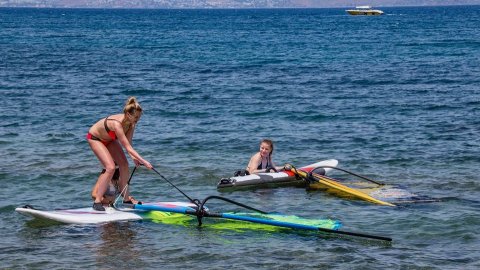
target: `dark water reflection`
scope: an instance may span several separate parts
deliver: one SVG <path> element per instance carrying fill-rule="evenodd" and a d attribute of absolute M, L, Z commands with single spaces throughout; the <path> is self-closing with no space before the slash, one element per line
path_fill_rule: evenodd
<path fill-rule="evenodd" d="M 95 254 L 97 263 L 111 269 L 142 268 L 145 264 L 142 259 L 141 252 L 141 248 L 138 247 L 137 233 L 132 227 L 132 223 L 128 222 L 118 222 L 114 223 L 102 224 L 99 230 L 101 241 L 98 246 L 95 247 L 96 251 Z"/>

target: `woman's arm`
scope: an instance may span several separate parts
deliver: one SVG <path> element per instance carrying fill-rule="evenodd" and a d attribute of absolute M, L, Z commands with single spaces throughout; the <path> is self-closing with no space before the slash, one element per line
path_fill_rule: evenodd
<path fill-rule="evenodd" d="M 125 135 L 126 135 L 127 138 L 130 143 L 131 144 L 132 144 L 133 136 L 135 130 L 136 124 L 131 124 L 131 127 L 130 128 Z M 123 128 L 122 129 L 123 131 Z"/>
<path fill-rule="evenodd" d="M 138 166 L 140 162 L 142 164 L 146 167 L 150 169 L 153 167 L 150 163 L 146 160 L 135 150 L 131 144 L 131 143 L 133 136 L 135 126 L 132 125 L 132 126 L 126 135 L 123 131 L 123 127 L 120 123 L 116 121 L 112 121 L 113 123 L 114 130 L 118 139 L 120 143 L 125 149 L 130 156 L 134 161 L 136 166 Z"/>
<path fill-rule="evenodd" d="M 261 158 L 260 153 L 256 153 L 256 154 L 252 156 L 247 166 L 246 170 L 251 174 L 261 172 L 265 170 L 257 170 L 257 169 L 261 162 Z"/>
<path fill-rule="evenodd" d="M 284 166 L 276 166 L 273 161 L 271 157 L 269 159 L 269 163 L 271 167 L 275 168 L 276 171 L 282 171 L 284 170 Z"/>

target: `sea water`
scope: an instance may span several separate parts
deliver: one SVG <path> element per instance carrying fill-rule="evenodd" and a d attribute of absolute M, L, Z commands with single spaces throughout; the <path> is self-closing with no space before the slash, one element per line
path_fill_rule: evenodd
<path fill-rule="evenodd" d="M 324 269 L 477 269 L 480 265 L 479 229 L 480 93 L 480 6 L 475 6 L 384 8 L 386 15 L 372 17 L 348 16 L 343 9 L 197 10 L 26 9 L 0 9 L 0 182 L 2 245 L 0 249 L 0 268 L 5 269 L 159 269 L 205 268 L 210 269 Z M 291 232 L 221 231 L 206 227 L 169 225 L 150 222 L 123 222 L 91 226 L 47 225 L 15 213 L 14 208 L 28 204 L 41 209 L 89 207 L 92 202 L 89 194 L 102 167 L 84 139 L 89 127 L 101 118 L 120 112 L 128 96 L 136 96 L 145 111 L 135 131 L 133 146 L 165 177 L 189 196 L 201 200 L 210 195 L 222 196 L 266 211 L 297 215 L 308 218 L 330 218 L 342 221 L 343 229 L 392 237 L 392 244 L 349 237 Z M 301 188 L 283 188 L 221 193 L 215 189 L 219 179 L 245 167 L 263 137 L 275 142 L 273 158 L 277 165 L 288 163 L 300 166 L 331 158 L 338 159 L 340 167 L 383 182 L 405 186 L 412 192 L 442 199 L 435 203 L 388 207 L 338 197 L 319 191 L 307 191 Z M 185 197 L 154 172 L 139 167 L 130 185 L 132 195 L 144 201 L 186 201 Z M 232 204 L 211 200 L 207 206 L 218 211 L 236 210 Z"/>

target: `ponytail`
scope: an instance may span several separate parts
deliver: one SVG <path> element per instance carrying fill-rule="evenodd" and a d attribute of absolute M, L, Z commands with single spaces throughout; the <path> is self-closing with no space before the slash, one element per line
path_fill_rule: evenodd
<path fill-rule="evenodd" d="M 135 115 L 135 113 L 142 113 L 142 109 L 140 105 L 135 97 L 129 97 L 126 102 L 124 108 L 123 112 L 125 113 L 129 113 L 133 115 Z"/>
<path fill-rule="evenodd" d="M 142 113 L 143 111 L 140 105 L 135 97 L 129 97 L 126 102 L 123 111 L 125 115 L 125 116 L 122 122 L 122 125 L 124 132 L 127 132 L 130 128 L 132 124 L 126 114 L 129 114 L 133 116 L 137 116 L 138 114 L 138 118 Z"/>

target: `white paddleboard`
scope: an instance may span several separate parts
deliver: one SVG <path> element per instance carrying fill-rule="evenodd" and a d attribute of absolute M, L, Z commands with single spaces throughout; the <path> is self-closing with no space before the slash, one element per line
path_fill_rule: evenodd
<path fill-rule="evenodd" d="M 15 208 L 15 211 L 26 216 L 63 223 L 72 224 L 88 224 L 103 223 L 115 221 L 139 220 L 143 219 L 143 214 L 145 211 L 126 208 L 116 209 L 112 207 L 105 207 L 106 211 L 97 211 L 90 207 L 74 209 L 54 210 L 40 210 L 27 206 Z M 187 206 L 192 208 L 196 206 L 190 203 L 180 202 L 157 202 L 148 204 L 160 205 L 163 207 Z"/>
<path fill-rule="evenodd" d="M 260 173 L 242 176 L 236 176 L 228 178 L 224 178 L 219 181 L 217 185 L 217 189 L 221 190 L 223 189 L 231 191 L 237 189 L 283 186 L 307 185 L 302 179 L 298 179 L 293 172 L 289 171 L 280 171 L 282 172 Z M 322 168 L 323 166 L 336 167 L 338 164 L 338 160 L 334 159 L 320 161 L 297 169 L 308 171 L 311 171 L 318 167 L 318 170 L 324 170 L 323 174 L 330 172 L 333 168 Z M 320 172 L 316 172 L 321 174 Z"/>

